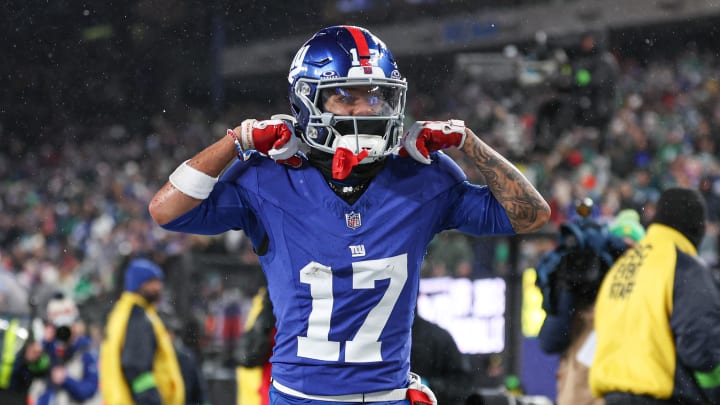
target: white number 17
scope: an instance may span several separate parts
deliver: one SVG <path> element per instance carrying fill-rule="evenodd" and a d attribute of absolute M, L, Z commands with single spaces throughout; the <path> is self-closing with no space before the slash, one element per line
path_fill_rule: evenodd
<path fill-rule="evenodd" d="M 394 257 L 374 260 L 354 262 L 352 266 L 353 272 L 353 289 L 373 289 L 377 280 L 391 279 L 389 285 L 385 293 L 376 306 L 372 308 L 352 340 L 345 342 L 345 362 L 374 362 L 382 360 L 380 335 L 384 328 L 407 280 L 407 254 Z M 300 282 L 309 284 L 312 298 L 312 308 L 308 321 L 307 336 L 298 336 L 298 356 L 325 361 L 340 361 L 340 342 L 329 341 L 330 324 L 333 306 L 332 283 L 332 268 L 313 261 L 300 270 Z"/>

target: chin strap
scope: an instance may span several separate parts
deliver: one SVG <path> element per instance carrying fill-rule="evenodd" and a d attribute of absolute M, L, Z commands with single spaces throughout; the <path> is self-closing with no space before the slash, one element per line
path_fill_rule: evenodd
<path fill-rule="evenodd" d="M 332 161 L 332 177 L 336 180 L 342 180 L 348 177 L 353 168 L 359 164 L 359 162 L 368 156 L 368 151 L 363 149 L 356 155 L 349 149 L 342 147 L 337 147 Z"/>

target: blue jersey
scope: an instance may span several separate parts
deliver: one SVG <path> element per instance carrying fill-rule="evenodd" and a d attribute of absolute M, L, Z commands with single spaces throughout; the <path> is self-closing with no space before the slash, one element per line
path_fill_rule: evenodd
<path fill-rule="evenodd" d="M 217 234 L 233 229 L 242 229 L 248 234 L 260 256 L 277 322 L 276 343 L 271 361 L 273 378 L 291 388 L 312 395 L 341 395 L 385 390 L 405 387 L 408 381 L 411 329 L 418 288 L 420 267 L 428 244 L 439 231 L 455 229 L 474 235 L 514 234 L 503 208 L 486 187 L 471 185 L 459 167 L 446 155 L 436 152 L 430 165 L 421 164 L 409 158 L 390 156 L 381 170 L 354 204 L 348 204 L 331 190 L 320 171 L 305 162 L 301 168 L 293 169 L 258 155 L 232 165 L 224 174 L 209 197 L 194 209 L 164 226 L 170 230 L 201 234 Z"/>

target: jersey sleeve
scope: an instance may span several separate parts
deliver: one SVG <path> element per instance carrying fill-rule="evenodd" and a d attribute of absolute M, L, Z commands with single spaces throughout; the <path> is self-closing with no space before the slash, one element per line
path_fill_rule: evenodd
<path fill-rule="evenodd" d="M 161 226 L 165 230 L 203 235 L 216 235 L 231 230 L 238 230 L 247 228 L 249 211 L 243 202 L 239 192 L 233 184 L 228 182 L 218 182 L 209 197 L 196 207 L 175 219 Z"/>
<path fill-rule="evenodd" d="M 511 235 L 515 233 L 503 207 L 495 198 L 487 187 L 471 184 L 467 181 L 463 181 L 449 190 L 447 194 L 448 214 L 443 225 L 443 229 L 457 229 L 462 232 L 475 236 L 500 235 Z"/>
<path fill-rule="evenodd" d="M 676 351 L 678 358 L 683 365 L 693 371 L 697 383 L 709 399 L 714 403 L 720 402 L 720 339 L 720 291 L 715 283 L 709 270 L 692 257 L 679 252 L 675 277 L 673 311 L 669 322 L 675 336 Z"/>
<path fill-rule="evenodd" d="M 184 214 L 161 226 L 166 230 L 204 235 L 216 235 L 231 230 L 237 230 L 246 229 L 253 224 L 252 214 L 244 199 L 243 190 L 240 183 L 244 176 L 250 175 L 248 168 L 253 166 L 252 161 L 248 162 L 237 161 L 224 173 L 207 199 L 203 200 L 201 204 Z"/>
<path fill-rule="evenodd" d="M 434 200 L 439 199 L 438 208 L 442 207 L 446 214 L 440 221 L 438 231 L 453 229 L 475 236 L 504 235 L 511 235 L 515 234 L 505 211 L 501 204 L 494 197 L 487 186 L 473 184 L 468 181 L 467 177 L 458 164 L 445 154 L 441 152 L 434 152 L 432 156 L 433 162 L 430 166 L 437 165 L 433 170 L 428 166 L 421 168 L 424 187 L 418 187 L 427 199 Z M 428 183 L 431 187 L 427 187 Z"/>

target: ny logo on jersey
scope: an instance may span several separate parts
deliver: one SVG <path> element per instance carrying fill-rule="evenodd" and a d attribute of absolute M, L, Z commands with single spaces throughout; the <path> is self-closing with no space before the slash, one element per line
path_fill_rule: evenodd
<path fill-rule="evenodd" d="M 346 224 L 349 228 L 354 229 L 358 229 L 361 225 L 361 218 L 360 213 L 357 213 L 353 211 L 354 212 L 347 213 L 345 214 L 346 220 Z"/>
<path fill-rule="evenodd" d="M 365 246 L 363 245 L 350 245 L 349 248 L 351 252 L 352 257 L 363 257 L 366 255 Z"/>

